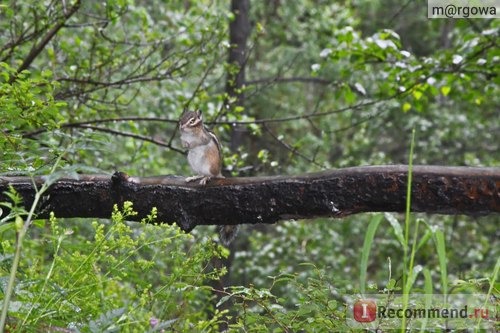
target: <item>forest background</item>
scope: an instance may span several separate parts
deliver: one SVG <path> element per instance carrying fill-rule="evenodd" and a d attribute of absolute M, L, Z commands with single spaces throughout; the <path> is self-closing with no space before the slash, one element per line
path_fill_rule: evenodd
<path fill-rule="evenodd" d="M 54 178 L 82 173 L 112 174 L 116 169 L 135 176 L 191 175 L 179 138 L 176 122 L 184 109 L 202 109 L 206 123 L 222 140 L 225 176 L 291 175 L 352 166 L 408 163 L 412 133 L 415 129 L 413 164 L 499 167 L 500 126 L 498 76 L 500 53 L 498 45 L 499 19 L 427 19 L 426 1 L 324 1 L 316 0 L 150 1 L 131 0 L 69 1 L 3 1 L 0 5 L 0 118 L 2 123 L 0 172 L 2 176 L 53 174 Z M 155 219 L 155 209 L 146 223 L 126 222 L 134 206 L 119 207 L 109 220 L 70 219 L 28 220 L 30 207 L 22 207 L 13 192 L 10 201 L 2 203 L 3 209 L 16 207 L 10 216 L 0 221 L 0 265 L 2 294 L 12 293 L 6 322 L 11 331 L 59 330 L 88 332 L 115 331 L 217 331 L 225 329 L 252 331 L 329 331 L 346 329 L 344 296 L 362 291 L 374 293 L 431 291 L 435 293 L 499 291 L 493 283 L 498 270 L 499 246 L 498 216 L 472 217 L 413 214 L 409 221 L 399 214 L 360 214 L 346 218 L 280 222 L 274 225 L 245 225 L 229 250 L 219 245 L 213 227 L 200 226 L 187 235 L 174 226 L 147 224 Z M 408 290 L 403 283 L 411 270 L 416 272 L 414 284 Z M 15 260 L 19 260 L 15 286 L 8 283 Z M 408 241 L 406 221 L 418 237 Z M 410 247 L 416 242 L 419 246 L 410 265 Z M 26 229 L 19 257 L 19 233 Z"/>

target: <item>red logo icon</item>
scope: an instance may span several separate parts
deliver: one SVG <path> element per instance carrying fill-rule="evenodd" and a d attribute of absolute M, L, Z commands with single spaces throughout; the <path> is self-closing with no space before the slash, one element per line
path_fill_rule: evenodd
<path fill-rule="evenodd" d="M 366 299 L 362 299 L 355 302 L 353 308 L 353 313 L 354 319 L 358 322 L 371 322 L 375 320 L 376 316 L 377 306 L 375 300 Z"/>

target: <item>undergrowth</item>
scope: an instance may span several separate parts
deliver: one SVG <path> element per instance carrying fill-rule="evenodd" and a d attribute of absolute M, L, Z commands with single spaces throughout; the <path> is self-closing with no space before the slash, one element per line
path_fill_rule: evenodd
<path fill-rule="evenodd" d="M 209 238 L 198 235 L 197 239 L 172 225 L 158 224 L 155 207 L 141 223 L 126 222 L 128 218 L 136 214 L 128 201 L 121 207 L 115 206 L 110 220 L 60 219 L 53 215 L 47 220 L 37 220 L 33 213 L 37 202 L 28 210 L 22 209 L 20 197 L 12 190 L 8 195 L 10 201 L 1 204 L 11 212 L 0 222 L 0 283 L 2 290 L 6 332 L 66 331 L 71 332 L 218 332 L 222 326 L 231 331 L 266 332 L 291 332 L 358 331 L 347 324 L 346 295 L 374 293 L 384 295 L 403 294 L 403 307 L 409 307 L 409 294 L 448 294 L 452 292 L 481 293 L 498 296 L 497 280 L 500 264 L 498 260 L 492 274 L 479 279 L 458 282 L 449 280 L 446 238 L 442 229 L 423 218 L 414 218 L 410 212 L 413 139 L 409 162 L 407 212 L 402 223 L 396 214 L 371 214 L 362 247 L 352 249 L 359 254 L 359 286 L 352 288 L 326 266 L 311 261 L 298 264 L 296 271 L 289 267 L 277 273 L 261 276 L 262 285 L 244 284 L 223 288 L 219 281 L 227 272 L 221 261 L 228 257 L 229 251 Z M 392 237 L 401 256 L 391 254 L 386 265 L 377 266 L 375 275 L 387 271 L 385 283 L 369 283 L 377 243 Z M 435 247 L 428 262 L 438 262 L 437 266 L 427 265 L 416 259 L 424 249 L 429 253 L 429 246 Z M 288 239 L 287 248 L 306 247 L 303 236 Z M 272 254 L 273 246 L 271 241 L 263 251 Z M 39 199 L 43 197 L 45 186 L 37 190 Z M 403 320 L 400 330 L 405 331 L 409 324 Z M 380 231 L 385 224 L 393 232 Z M 235 260 L 247 260 L 241 252 Z M 479 330 L 481 322 L 477 321 L 474 327 Z M 276 243 L 280 238 L 273 236 Z M 353 266 L 353 260 L 346 260 Z"/>

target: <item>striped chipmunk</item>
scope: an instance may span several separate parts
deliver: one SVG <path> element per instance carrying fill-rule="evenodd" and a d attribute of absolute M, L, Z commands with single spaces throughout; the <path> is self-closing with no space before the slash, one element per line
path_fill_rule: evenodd
<path fill-rule="evenodd" d="M 191 182 L 199 180 L 199 185 L 205 185 L 213 178 L 225 178 L 221 173 L 222 167 L 222 156 L 221 147 L 216 135 L 204 127 L 201 110 L 184 112 L 181 116 L 179 122 L 180 135 L 181 142 L 183 147 L 188 149 L 187 159 L 192 171 L 197 175 L 186 178 L 186 182 Z M 239 225 L 222 225 L 218 227 L 221 242 L 225 245 L 229 245 L 236 235 L 239 229 Z"/>

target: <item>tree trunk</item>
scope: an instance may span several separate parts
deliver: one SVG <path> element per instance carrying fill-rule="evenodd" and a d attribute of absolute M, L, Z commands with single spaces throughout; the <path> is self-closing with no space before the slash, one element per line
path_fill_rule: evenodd
<path fill-rule="evenodd" d="M 249 16 L 250 0 L 231 0 L 231 11 L 234 16 L 234 20 L 230 22 L 229 29 L 230 45 L 228 61 L 229 65 L 237 67 L 234 69 L 230 69 L 227 76 L 226 87 L 226 92 L 228 96 L 227 103 L 229 107 L 244 105 L 244 95 L 243 90 L 245 81 L 246 47 L 247 40 L 250 34 L 250 23 Z M 242 144 L 244 128 L 237 124 L 233 129 L 231 136 L 231 143 L 230 147 L 233 152 Z"/>
<path fill-rule="evenodd" d="M 183 177 L 174 176 L 141 178 L 128 176 L 117 172 L 112 177 L 105 175 L 79 175 L 78 179 L 60 179 L 51 185 L 37 210 L 38 218 L 47 218 L 52 211 L 59 217 L 109 218 L 114 204 L 122 205 L 124 201 L 132 201 L 139 215 L 128 218 L 137 221 L 147 216 L 153 207 L 158 208 L 158 221 L 166 223 L 177 223 L 183 230 L 190 231 L 197 225 L 216 225 L 270 223 L 285 219 L 308 219 L 316 217 L 334 217 L 339 218 L 362 212 L 405 212 L 408 166 L 376 166 L 348 168 L 294 176 L 235 178 L 213 179 L 205 187 L 195 183 L 186 183 Z M 500 168 L 484 168 L 425 166 L 414 166 L 413 171 L 411 202 L 411 211 L 444 214 L 483 215 L 500 212 Z M 22 197 L 25 207 L 30 207 L 36 194 L 31 177 L 0 177 L 0 202 L 9 201 L 5 193 L 11 185 Z M 44 182 L 45 177 L 36 177 L 34 181 L 38 187 Z M 2 218 L 9 212 L 3 206 Z"/>

